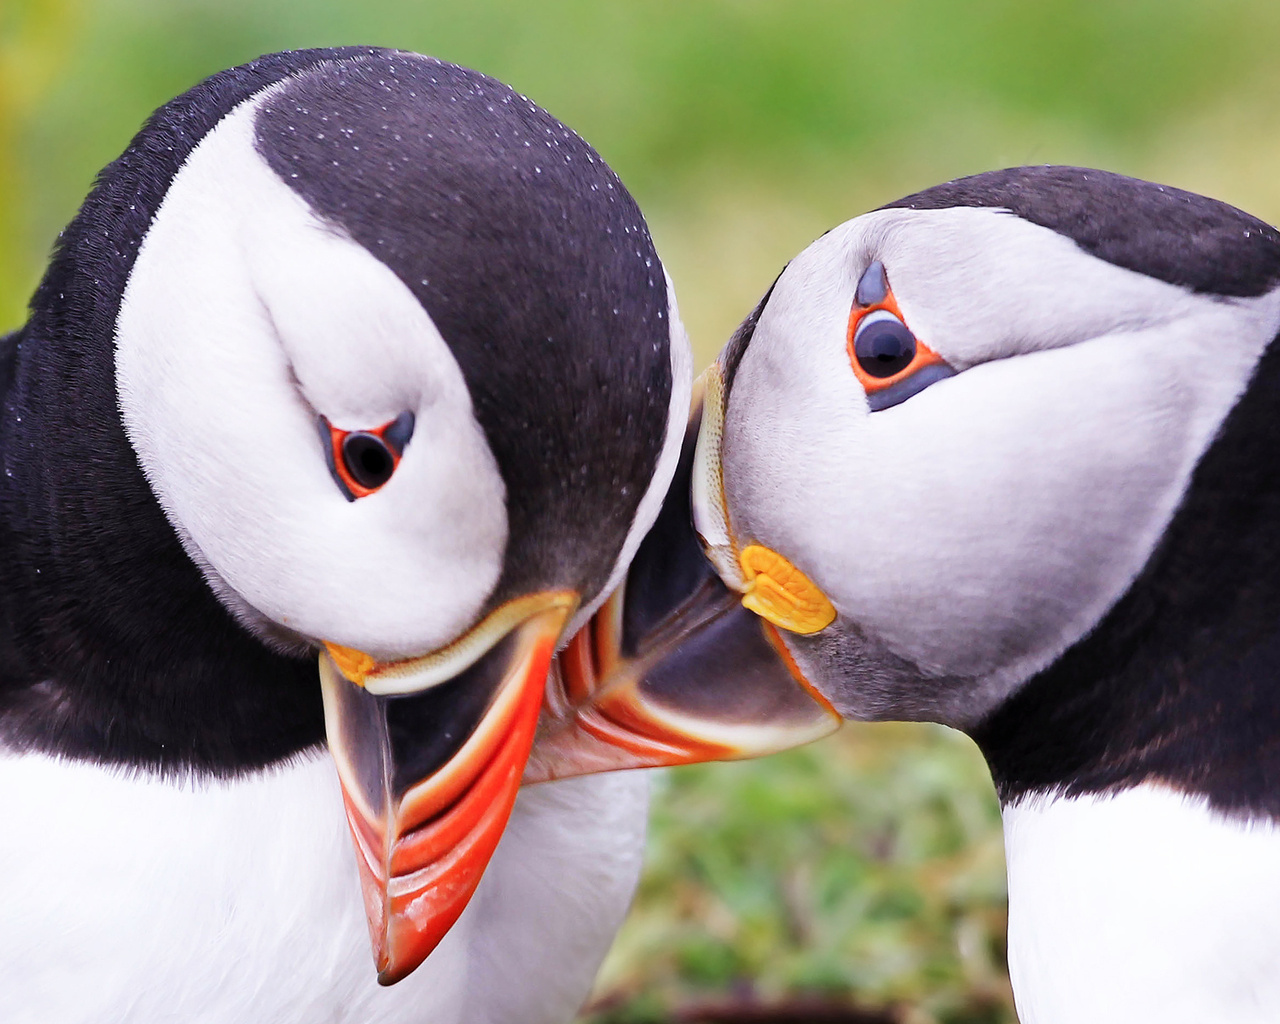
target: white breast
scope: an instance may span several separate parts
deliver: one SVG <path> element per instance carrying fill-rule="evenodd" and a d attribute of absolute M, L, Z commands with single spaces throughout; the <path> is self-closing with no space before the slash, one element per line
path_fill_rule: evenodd
<path fill-rule="evenodd" d="M 648 781 L 638 773 L 570 780 L 525 791 L 471 906 L 432 956 L 409 979 L 387 990 L 376 985 L 355 866 L 335 774 L 327 754 L 230 783 L 177 785 L 44 757 L 3 755 L 0 760 L 0 1016 L 6 1024 L 175 1021 L 385 1024 L 561 1024 L 577 1010 L 630 900 L 641 862 Z"/>
<path fill-rule="evenodd" d="M 1280 830 L 1274 824 L 1237 822 L 1213 813 L 1203 801 L 1151 784 L 1107 798 L 1028 799 L 1004 809 L 1009 885 L 1009 963 L 1021 1024 L 1258 1024 L 1280 1020 Z"/>

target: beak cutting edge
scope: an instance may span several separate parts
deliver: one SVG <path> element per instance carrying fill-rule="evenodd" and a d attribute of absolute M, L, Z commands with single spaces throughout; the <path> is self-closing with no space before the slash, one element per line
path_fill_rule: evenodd
<path fill-rule="evenodd" d="M 328 743 L 336 764 L 355 849 L 379 982 L 387 986 L 405 977 L 428 956 L 465 908 L 496 846 L 511 811 L 534 736 L 549 666 L 564 627 L 579 602 L 577 593 L 553 591 L 521 597 L 498 608 L 459 641 L 422 658 L 386 664 L 332 644 L 319 654 Z"/>

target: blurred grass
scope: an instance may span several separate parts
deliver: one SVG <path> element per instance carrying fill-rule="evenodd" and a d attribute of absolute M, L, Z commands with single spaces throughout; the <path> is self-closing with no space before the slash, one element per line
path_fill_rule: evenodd
<path fill-rule="evenodd" d="M 426 52 L 481 69 L 525 91 L 592 141 L 636 193 L 675 281 L 700 364 L 707 362 L 790 256 L 835 223 L 895 197 L 957 175 L 1032 161 L 1102 166 L 1217 196 L 1270 220 L 1280 219 L 1280 5 L 1271 0 L 1008 0 L 865 2 L 861 0 L 547 0 L 534 4 L 501 0 L 51 0 L 0 0 L 0 331 L 17 324 L 58 230 L 68 220 L 100 167 L 116 155 L 150 110 L 209 73 L 279 48 L 373 42 Z M 769 1000 L 804 993 L 891 1007 L 905 1024 L 1011 1021 L 1002 961 L 1003 894 L 998 812 L 981 760 L 966 739 L 937 728 L 899 725 L 854 726 L 814 747 L 757 763 L 701 766 L 663 773 L 656 797 L 648 867 L 633 914 L 601 976 L 596 1022 L 653 1021 L 692 1000 L 730 993 Z"/>
<path fill-rule="evenodd" d="M 802 995 L 871 1006 L 898 1006 L 909 1024 L 983 1024 L 1014 1020 L 1004 964 L 1005 890 L 999 812 L 984 766 L 969 740 L 949 730 L 928 725 L 851 723 L 829 740 L 764 760 L 669 770 L 658 776 L 645 874 L 631 916 L 600 975 L 594 1024 L 657 1024 L 674 1007 L 731 993 L 767 1004 Z"/>

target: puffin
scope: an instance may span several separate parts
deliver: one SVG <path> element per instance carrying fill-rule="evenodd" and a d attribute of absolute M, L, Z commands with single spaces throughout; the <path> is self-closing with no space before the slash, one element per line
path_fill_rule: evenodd
<path fill-rule="evenodd" d="M 605 692 L 638 676 L 656 712 L 722 724 L 726 739 L 755 730 L 761 749 L 829 731 L 832 719 L 934 721 L 969 734 L 986 757 L 1002 807 L 1009 887 L 1008 964 L 1022 1024 L 1257 1022 L 1280 1020 L 1280 332 L 1280 232 L 1224 202 L 1118 174 L 1076 167 L 1034 166 L 992 171 L 938 185 L 836 226 L 791 260 L 709 369 L 672 492 L 621 589 L 635 604 L 608 671 L 592 684 Z M 586 704 L 559 732 L 591 732 L 602 707 Z M 755 696 L 728 713 L 736 678 Z"/>
<path fill-rule="evenodd" d="M 519 791 L 544 704 L 550 659 L 616 586 L 661 507 L 678 462 L 690 400 L 691 357 L 673 291 L 638 207 L 615 174 L 584 140 L 524 96 L 480 73 L 414 53 L 354 46 L 273 54 L 215 75 L 157 110 L 96 185 L 59 240 L 24 327 L 0 340 L 0 1014 L 9 1022 L 308 1021 L 556 1024 L 577 1011 L 631 897 L 642 853 L 647 792 L 642 773 L 575 779 Z M 587 769 L 594 746 L 578 755 L 558 745 L 559 777 Z"/>

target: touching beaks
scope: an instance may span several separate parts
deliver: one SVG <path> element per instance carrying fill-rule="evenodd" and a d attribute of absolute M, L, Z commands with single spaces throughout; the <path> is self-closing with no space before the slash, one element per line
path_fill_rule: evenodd
<path fill-rule="evenodd" d="M 723 412 L 718 367 L 705 374 L 703 401 L 691 420 L 679 466 L 657 521 L 642 543 L 622 585 L 553 662 L 539 732 L 524 776 L 527 784 L 596 771 L 754 757 L 809 742 L 835 731 L 842 719 L 805 678 L 789 653 L 779 629 L 811 634 L 829 625 L 837 613 L 818 587 L 781 555 L 759 544 L 739 547 L 732 536 L 720 480 L 719 445 Z"/>
<path fill-rule="evenodd" d="M 464 910 L 498 843 L 521 785 L 608 770 L 754 757 L 809 742 L 838 729 L 841 717 L 801 674 L 779 630 L 813 634 L 834 620 L 835 610 L 816 585 L 779 553 L 756 543 L 739 547 L 730 531 L 719 475 L 719 373 L 687 430 L 680 463 L 658 519 L 642 543 L 621 586 L 555 657 L 561 633 L 581 600 L 577 592 L 553 591 L 530 594 L 502 605 L 455 643 L 423 657 L 387 663 L 338 644 L 327 644 L 319 657 L 328 739 L 338 770 L 354 843 L 380 983 L 393 985 L 427 957 Z"/>
<path fill-rule="evenodd" d="M 327 644 L 319 659 L 328 743 L 336 763 L 355 848 L 379 981 L 386 986 L 404 978 L 428 956 L 463 911 L 488 864 L 512 809 L 534 736 L 549 666 L 563 629 L 580 600 L 575 592 L 553 591 L 529 595 L 504 604 L 454 644 L 421 658 L 384 664 L 349 648 Z"/>

